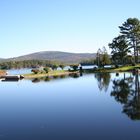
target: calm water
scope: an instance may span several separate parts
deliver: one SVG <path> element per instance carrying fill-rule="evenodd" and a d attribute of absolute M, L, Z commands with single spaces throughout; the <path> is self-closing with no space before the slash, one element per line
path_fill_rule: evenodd
<path fill-rule="evenodd" d="M 23 69 L 13 69 L 7 70 L 7 73 L 10 75 L 15 75 L 24 74 L 31 73 L 32 68 L 25 68 Z M 82 66 L 83 69 L 91 69 L 98 66 L 94 65 L 90 65 L 88 66 Z M 72 69 L 71 68 L 70 66 L 66 66 L 65 68 L 64 66 L 64 70 Z M 57 69 L 58 70 L 62 70 L 59 66 Z"/>
<path fill-rule="evenodd" d="M 130 73 L 122 73 L 118 76 L 114 73 L 115 74 L 110 74 L 88 74 L 81 77 L 62 77 L 62 79 L 55 77 L 55 79 L 49 81 L 49 79 L 40 79 L 24 80 L 16 82 L 0 82 L 0 140 L 107 140 L 105 139 L 112 140 L 133 140 L 138 140 L 140 136 L 140 97 L 138 92 L 139 90 L 139 76 L 137 75 L 134 76 Z"/>
<path fill-rule="evenodd" d="M 24 74 L 31 73 L 31 71 L 32 69 L 27 68 L 29 69 L 24 68 L 26 69 L 13 69 L 7 70 L 7 73 L 10 75 L 17 75 Z"/>

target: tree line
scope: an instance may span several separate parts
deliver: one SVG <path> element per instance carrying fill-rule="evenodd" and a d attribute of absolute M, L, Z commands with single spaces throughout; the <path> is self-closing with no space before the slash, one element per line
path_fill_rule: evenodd
<path fill-rule="evenodd" d="M 61 68 L 62 71 L 66 66 L 70 66 L 70 69 L 69 70 L 73 71 L 77 71 L 78 69 L 79 64 L 70 64 L 70 65 L 62 63 L 57 61 L 41 60 L 25 60 L 23 61 L 14 61 L 0 62 L 0 68 L 1 70 L 16 69 L 26 68 L 30 68 L 33 70 L 31 71 L 35 73 L 35 74 L 45 71 L 47 73 L 51 70 L 57 70 L 57 68 Z M 43 67 L 41 71 L 40 68 L 42 67 Z"/>
<path fill-rule="evenodd" d="M 60 62 L 45 60 L 26 60 L 22 61 L 15 61 L 1 62 L 0 65 L 0 69 L 6 69 L 4 70 L 9 69 L 13 69 L 28 68 L 37 68 L 42 66 L 45 67 L 52 67 L 54 69 L 58 67 L 59 66 L 63 67 L 63 63 L 62 65 Z"/>
<path fill-rule="evenodd" d="M 94 62 L 96 64 L 100 67 L 104 67 L 104 65 L 111 64 L 115 64 L 117 67 L 120 63 L 122 65 L 129 64 L 134 65 L 140 62 L 140 56 L 139 58 L 140 48 L 140 20 L 136 18 L 129 18 L 120 26 L 119 27 L 119 31 L 120 29 L 119 35 L 113 39 L 111 43 L 108 44 L 108 45 L 111 50 L 111 55 L 109 56 L 107 52 L 105 47 L 102 48 L 104 49 L 98 49 L 96 56 L 96 58 Z"/>
<path fill-rule="evenodd" d="M 111 64 L 111 60 L 109 55 L 105 47 L 101 48 L 103 49 L 98 49 L 96 56 L 96 58 L 92 59 L 84 60 L 79 63 L 82 65 L 98 65 L 100 67 L 105 67 L 103 66 Z"/>

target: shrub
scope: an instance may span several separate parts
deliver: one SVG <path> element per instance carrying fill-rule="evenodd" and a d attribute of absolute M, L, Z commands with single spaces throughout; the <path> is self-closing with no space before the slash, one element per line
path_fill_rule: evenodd
<path fill-rule="evenodd" d="M 74 71 L 78 70 L 78 65 L 74 64 L 75 65 L 70 65 L 70 66 Z"/>
<path fill-rule="evenodd" d="M 38 74 L 40 71 L 37 69 L 32 69 L 31 72 L 35 73 L 33 74 Z"/>
<path fill-rule="evenodd" d="M 54 70 L 57 70 L 58 66 L 57 64 L 54 64 L 50 67 Z"/>
<path fill-rule="evenodd" d="M 47 73 L 51 70 L 50 69 L 49 67 L 45 67 L 43 70 Z"/>
<path fill-rule="evenodd" d="M 66 65 L 60 64 L 59 67 L 63 70 L 65 66 Z"/>

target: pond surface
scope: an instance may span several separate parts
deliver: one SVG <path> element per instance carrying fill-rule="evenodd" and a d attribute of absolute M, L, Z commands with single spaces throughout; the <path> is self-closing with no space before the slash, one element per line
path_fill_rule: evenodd
<path fill-rule="evenodd" d="M 52 80 L 48 79 L 41 79 L 23 80 L 16 82 L 0 82 L 0 140 L 107 140 L 105 139 L 114 140 L 120 140 L 131 139 L 138 140 L 140 136 L 140 110 L 139 79 L 139 75 L 133 75 L 130 73 L 120 73 L 117 77 L 115 73 L 109 74 L 110 73 L 103 74 L 86 74 L 81 77 L 76 76 L 72 77 L 62 77 L 60 78 L 56 77 Z"/>
<path fill-rule="evenodd" d="M 24 68 L 26 69 L 13 69 L 7 70 L 8 75 L 18 75 L 31 73 L 31 70 L 33 69 L 26 68 L 28 69 Z"/>

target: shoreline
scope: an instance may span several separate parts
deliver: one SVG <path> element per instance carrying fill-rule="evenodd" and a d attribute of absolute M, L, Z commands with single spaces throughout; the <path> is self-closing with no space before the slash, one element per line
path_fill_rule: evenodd
<path fill-rule="evenodd" d="M 140 71 L 140 65 L 135 65 L 137 66 L 122 66 L 118 68 L 101 68 L 96 70 L 92 69 L 94 70 L 89 70 L 90 71 L 94 73 L 99 73 L 97 72 L 102 73 L 107 73 L 105 72 L 109 73 L 122 72 L 129 72 Z M 87 70 L 87 71 L 88 71 L 88 70 Z"/>
<path fill-rule="evenodd" d="M 65 71 L 61 72 L 56 72 L 46 73 L 40 74 L 36 74 L 30 73 L 32 74 L 23 74 L 24 78 L 27 79 L 38 78 L 47 77 L 60 76 L 67 76 L 71 74 L 79 74 L 79 71 L 74 71 L 70 72 L 68 71 Z"/>
<path fill-rule="evenodd" d="M 133 66 L 122 66 L 118 68 L 105 68 L 89 69 L 84 69 L 80 71 L 81 70 L 74 71 L 62 70 L 58 70 L 52 71 L 48 73 L 41 73 L 33 74 L 35 73 L 21 74 L 22 75 L 23 75 L 25 79 L 39 78 L 46 77 L 61 76 L 67 76 L 71 74 L 79 74 L 80 72 L 83 73 L 111 73 L 126 72 L 140 72 L 140 64 Z M 4 70 L 0 70 L 0 76 L 2 76 L 6 75 L 6 71 Z"/>
<path fill-rule="evenodd" d="M 6 75 L 6 71 L 4 70 L 0 70 L 0 76 Z"/>

